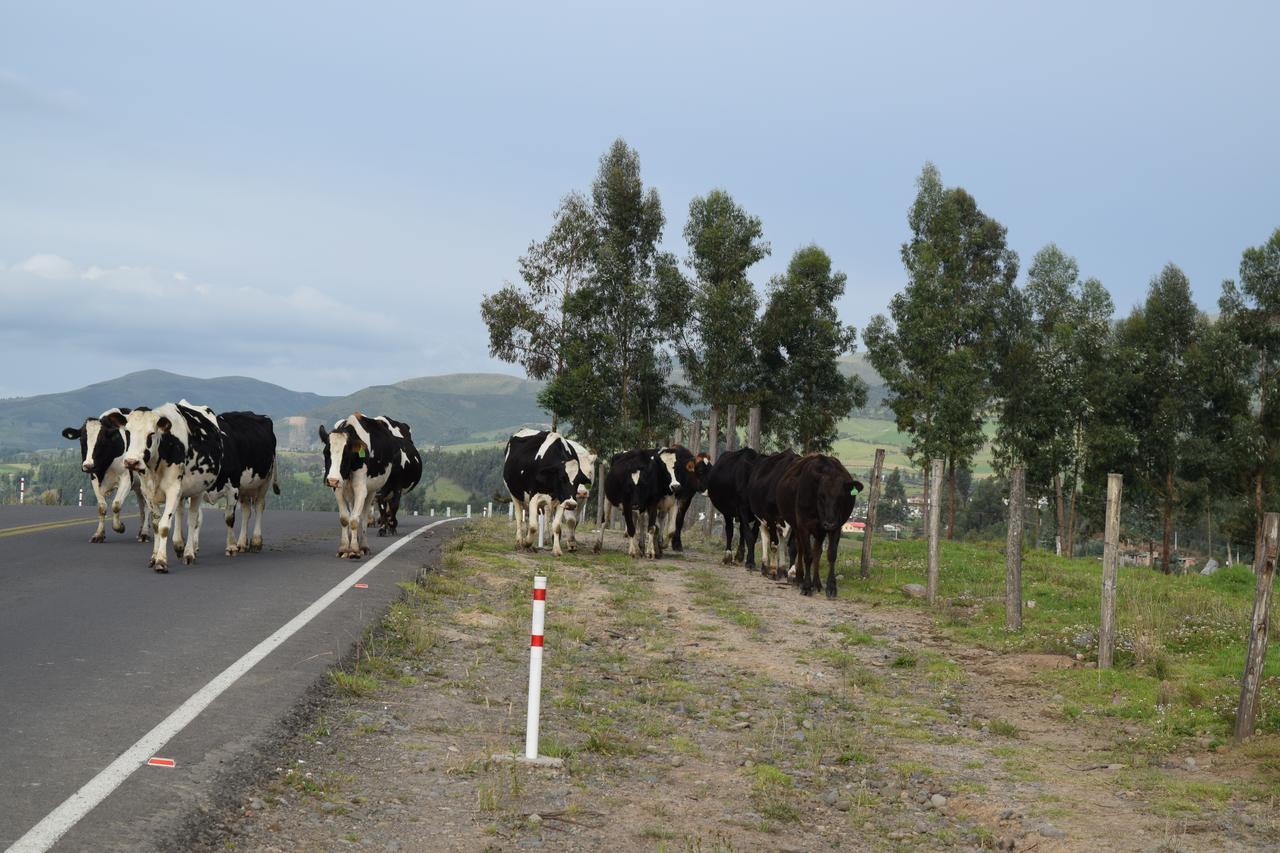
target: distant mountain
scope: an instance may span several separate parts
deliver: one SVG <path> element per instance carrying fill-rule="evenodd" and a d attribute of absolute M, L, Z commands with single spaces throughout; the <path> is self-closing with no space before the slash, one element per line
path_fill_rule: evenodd
<path fill-rule="evenodd" d="M 501 439 L 525 424 L 545 424 L 549 420 L 535 402 L 541 384 L 502 374 L 460 374 L 412 378 L 390 385 L 372 386 L 340 398 L 296 391 L 246 377 L 195 378 L 149 369 L 66 392 L 0 401 L 0 453 L 70 446 L 59 434 L 65 426 L 78 426 L 85 417 L 119 405 L 155 405 L 184 398 L 220 411 L 251 410 L 273 417 L 278 439 L 283 449 L 304 449 L 318 444 L 317 427 L 358 411 L 371 415 L 388 414 L 411 425 L 415 440 L 421 445 Z"/>
<path fill-rule="evenodd" d="M 160 370 L 143 370 L 67 392 L 0 400 L 0 451 L 27 450 L 70 446 L 59 434 L 66 426 L 79 426 L 86 416 L 96 415 L 113 406 L 156 405 L 185 398 L 192 402 L 207 405 L 217 411 L 250 410 L 278 418 L 312 410 L 333 398 L 307 392 L 299 392 L 247 377 L 232 376 L 207 379 L 184 376 Z"/>
<path fill-rule="evenodd" d="M 409 379 L 390 385 L 372 386 L 345 397 L 329 400 L 307 413 L 307 427 L 312 434 L 304 443 L 297 443 L 291 432 L 288 442 L 293 446 L 305 446 L 318 441 L 313 424 L 331 423 L 356 411 L 371 415 L 387 414 L 408 423 L 418 444 L 455 444 L 507 435 L 523 425 L 546 425 L 550 420 L 535 401 L 542 384 L 500 374 L 453 374 Z"/>

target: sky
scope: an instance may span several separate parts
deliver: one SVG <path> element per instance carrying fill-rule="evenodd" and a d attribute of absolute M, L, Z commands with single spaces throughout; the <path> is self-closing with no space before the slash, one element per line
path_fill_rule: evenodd
<path fill-rule="evenodd" d="M 1141 301 L 1151 278 L 1171 260 L 1185 269 L 1202 310 L 1213 311 L 1222 280 L 1236 276 L 1241 252 L 1280 228 L 1278 3 L 577 3 L 270 3 L 0 2 L 0 353 L 0 398 L 66 390 L 148 367 L 197 376 L 248 375 L 299 390 L 338 394 L 414 376 L 472 371 L 520 372 L 490 358 L 478 301 L 517 276 L 517 258 L 547 227 L 563 194 L 588 189 L 600 156 L 617 136 L 639 151 L 644 182 L 659 190 L 667 219 L 664 247 L 686 257 L 682 234 L 691 198 L 722 187 L 762 221 L 773 254 L 751 272 L 760 291 L 798 248 L 816 241 L 849 277 L 840 316 L 860 330 L 905 283 L 899 254 L 916 177 L 928 160 L 1004 225 L 1025 271 L 1037 249 L 1054 241 L 1108 288 L 1122 314 Z"/>

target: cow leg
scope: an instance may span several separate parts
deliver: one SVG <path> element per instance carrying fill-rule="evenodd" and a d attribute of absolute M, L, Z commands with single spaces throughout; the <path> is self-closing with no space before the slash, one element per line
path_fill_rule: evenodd
<path fill-rule="evenodd" d="M 658 540 L 659 534 L 657 523 L 657 510 L 655 505 L 644 514 L 644 519 L 646 523 L 645 532 L 645 556 L 654 560 L 661 556 L 661 544 Z"/>
<path fill-rule="evenodd" d="M 183 553 L 183 560 L 185 564 L 193 564 L 198 554 L 200 526 L 201 526 L 203 495 L 196 495 L 188 499 L 189 510 L 188 515 L 188 536 Z"/>
<path fill-rule="evenodd" d="M 682 533 L 684 526 L 688 508 L 692 500 L 692 495 L 687 499 L 683 500 L 677 499 L 677 504 L 674 522 L 672 526 L 671 551 L 678 553 L 683 553 Z"/>
<path fill-rule="evenodd" d="M 350 547 L 347 556 L 352 559 L 360 559 L 368 550 L 365 540 L 365 524 L 368 512 L 370 496 L 368 492 L 367 484 L 363 478 L 353 477 L 352 512 L 349 524 L 350 529 L 349 536 Z"/>
<path fill-rule="evenodd" d="M 158 519 L 158 525 L 149 566 L 162 573 L 168 571 L 167 553 L 170 532 L 175 529 L 175 514 L 180 506 L 179 489 L 179 484 L 175 483 L 164 491 L 163 508 Z"/>
<path fill-rule="evenodd" d="M 105 541 L 105 520 L 107 512 L 107 501 L 104 495 L 102 485 L 96 477 L 90 477 L 91 485 L 97 506 L 98 524 L 90 540 L 91 543 L 100 543 Z"/>
<path fill-rule="evenodd" d="M 576 552 L 577 548 L 576 541 L 576 531 L 579 521 L 578 516 L 579 512 L 579 508 L 585 509 L 585 504 L 580 504 L 575 498 L 573 507 L 564 506 L 563 523 L 566 529 L 565 546 L 566 550 L 572 552 Z"/>
<path fill-rule="evenodd" d="M 801 593 L 807 596 L 812 595 L 812 586 L 810 580 L 812 576 L 811 569 L 811 554 L 812 546 L 810 534 L 793 529 L 790 545 L 795 549 L 795 564 L 792 569 L 797 575 Z"/>
<path fill-rule="evenodd" d="M 525 535 L 524 531 L 526 503 L 520 498 L 512 494 L 513 510 L 513 515 L 516 526 L 516 547 L 519 548 L 523 547 Z"/>
<path fill-rule="evenodd" d="M 564 507 L 562 502 L 552 500 L 547 503 L 548 520 L 550 524 L 553 544 L 552 552 L 555 557 L 563 556 L 561 545 L 561 528 L 563 519 Z"/>
<path fill-rule="evenodd" d="M 120 510 L 131 486 L 131 477 L 127 469 L 119 479 L 116 488 L 114 497 L 111 503 L 112 515 L 112 530 L 117 533 L 124 533 L 126 528 L 120 516 Z"/>
<path fill-rule="evenodd" d="M 628 503 L 624 502 L 623 511 L 628 541 L 628 555 L 636 559 L 640 556 L 640 550 L 636 540 L 636 519 L 634 515 L 634 508 Z"/>
<path fill-rule="evenodd" d="M 136 538 L 139 543 L 148 541 L 148 529 L 154 525 L 153 511 L 150 503 L 143 494 L 140 479 L 130 474 L 131 486 L 139 508 L 139 530 Z"/>
<path fill-rule="evenodd" d="M 766 577 L 772 577 L 770 570 L 770 564 L 771 544 L 773 531 L 769 522 L 760 523 L 761 549 L 761 556 L 760 573 Z"/>
<path fill-rule="evenodd" d="M 828 546 L 828 571 L 825 591 L 828 598 L 833 599 L 837 598 L 837 587 L 835 569 L 837 554 L 837 549 L 840 537 L 840 530 L 827 532 Z"/>
<path fill-rule="evenodd" d="M 188 523 L 188 502 L 185 498 L 177 500 L 176 509 L 176 517 L 171 527 L 175 554 L 175 559 L 181 551 L 185 551 Z"/>
<path fill-rule="evenodd" d="M 724 525 L 725 545 L 722 563 L 726 565 L 732 565 L 734 558 L 732 548 L 734 528 L 734 521 L 733 516 L 726 514 L 724 517 Z"/>
<path fill-rule="evenodd" d="M 340 524 L 340 543 L 336 556 L 340 558 L 346 557 L 350 551 L 349 539 L 351 511 L 347 494 L 348 484 L 344 482 L 333 489 L 338 509 Z"/>
<path fill-rule="evenodd" d="M 759 535 L 760 526 L 757 520 L 751 518 L 739 519 L 740 537 L 746 540 L 744 549 L 745 555 L 745 565 L 748 570 L 754 570 L 755 562 L 755 548 Z"/>
<path fill-rule="evenodd" d="M 370 553 L 367 536 L 367 527 L 363 527 L 360 531 L 359 554 L 364 555 Z M 365 499 L 366 513 L 371 513 L 376 497 L 372 494 L 367 494 Z"/>
<path fill-rule="evenodd" d="M 262 523 L 268 498 L 268 489 L 265 484 L 254 502 L 254 524 L 252 536 L 249 543 L 249 550 L 254 553 L 261 553 L 263 546 Z"/>
<path fill-rule="evenodd" d="M 244 547 L 237 540 L 235 533 L 235 526 L 237 503 L 233 496 L 225 496 L 223 505 L 226 534 L 225 555 L 233 558 Z M 247 520 L 247 511 L 242 507 L 242 517 Z"/>

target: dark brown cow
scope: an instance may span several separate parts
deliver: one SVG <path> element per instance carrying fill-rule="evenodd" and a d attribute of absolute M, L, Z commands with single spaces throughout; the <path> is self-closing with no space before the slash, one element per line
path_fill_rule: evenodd
<path fill-rule="evenodd" d="M 806 596 L 821 587 L 820 572 L 823 538 L 827 539 L 828 555 L 828 571 L 825 590 L 828 598 L 836 598 L 837 591 L 834 567 L 842 528 L 851 515 L 856 502 L 856 495 L 864 486 L 854 479 L 839 460 L 831 456 L 811 453 L 789 467 L 778 481 L 776 499 L 782 518 L 791 528 L 797 554 L 796 564 L 801 592 Z"/>
<path fill-rule="evenodd" d="M 782 539 L 787 538 L 788 530 L 780 529 L 785 523 L 776 500 L 776 488 L 780 479 L 790 466 L 801 458 L 793 450 L 788 449 L 760 458 L 751 471 L 748 489 L 751 514 L 758 520 L 761 543 L 761 574 L 776 579 L 780 577 L 782 557 Z M 770 572 L 771 544 L 776 544 L 778 552 L 772 563 L 773 570 Z"/>

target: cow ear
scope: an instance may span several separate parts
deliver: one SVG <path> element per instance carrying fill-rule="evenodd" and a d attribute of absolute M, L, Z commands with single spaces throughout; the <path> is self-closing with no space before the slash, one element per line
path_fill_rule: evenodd
<path fill-rule="evenodd" d="M 864 490 L 864 485 L 861 481 L 853 480 L 852 483 L 852 491 L 856 493 L 860 493 Z"/>
<path fill-rule="evenodd" d="M 349 444 L 349 446 L 356 455 L 362 458 L 366 455 L 366 445 L 358 438 L 353 438 Z"/>
<path fill-rule="evenodd" d="M 61 432 L 63 437 L 69 440 L 76 440 L 80 438 L 82 430 L 80 428 L 68 427 Z"/>
<path fill-rule="evenodd" d="M 105 418 L 105 422 L 113 428 L 119 428 L 124 426 L 126 422 L 124 415 L 118 412 L 113 412 Z"/>
<path fill-rule="evenodd" d="M 320 423 L 318 430 L 319 437 L 322 443 L 327 443 L 328 434 L 326 429 L 324 425 Z"/>
<path fill-rule="evenodd" d="M 122 415 L 126 415 L 130 413 L 131 409 L 127 407 L 119 407 L 119 411 Z"/>
<path fill-rule="evenodd" d="M 689 472 L 694 472 L 696 465 L 695 460 L 691 459 L 686 462 L 686 470 Z"/>
<path fill-rule="evenodd" d="M 171 422 L 167 417 L 161 416 L 157 421 L 157 429 L 162 432 L 168 432 L 172 426 Z"/>

